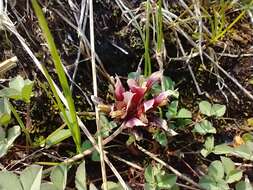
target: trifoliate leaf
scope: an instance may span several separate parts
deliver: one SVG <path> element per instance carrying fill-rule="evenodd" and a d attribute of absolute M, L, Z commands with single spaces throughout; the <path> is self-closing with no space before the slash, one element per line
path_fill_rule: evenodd
<path fill-rule="evenodd" d="M 3 190 L 23 190 L 22 186 L 19 180 L 18 176 L 13 173 L 9 171 L 0 171 L 0 189 Z"/>
<path fill-rule="evenodd" d="M 216 160 L 217 161 L 213 161 L 208 168 L 208 176 L 212 177 L 215 181 L 220 180 L 218 179 L 223 179 L 224 175 L 224 168 L 221 162 Z"/>
<path fill-rule="evenodd" d="M 218 117 L 221 117 L 225 114 L 226 110 L 226 106 L 225 105 L 215 104 L 212 106 L 211 115 Z"/>
<path fill-rule="evenodd" d="M 199 123 L 195 124 L 193 131 L 194 132 L 196 132 L 202 135 L 205 135 L 210 133 L 214 134 L 216 133 L 216 129 L 213 127 L 212 123 L 207 120 L 204 120 Z"/>
<path fill-rule="evenodd" d="M 63 164 L 62 165 L 56 166 L 52 171 L 50 175 L 51 182 L 56 186 L 58 190 L 64 190 L 66 186 L 67 178 L 67 166 Z"/>
<path fill-rule="evenodd" d="M 20 176 L 20 180 L 22 184 L 23 188 L 23 190 L 40 190 L 41 181 L 42 173 L 42 167 L 40 166 L 35 165 L 31 165 L 21 172 Z"/>
<path fill-rule="evenodd" d="M 86 172 L 85 163 L 85 161 L 83 161 L 78 167 L 76 172 L 75 181 L 75 185 L 78 190 L 87 190 Z"/>
<path fill-rule="evenodd" d="M 212 106 L 209 102 L 205 101 L 201 101 L 199 104 L 199 108 L 201 113 L 208 116 L 211 116 L 212 110 Z"/>
<path fill-rule="evenodd" d="M 176 118 L 192 118 L 192 113 L 188 110 L 184 108 L 182 108 L 182 110 L 181 108 L 177 114 Z"/>

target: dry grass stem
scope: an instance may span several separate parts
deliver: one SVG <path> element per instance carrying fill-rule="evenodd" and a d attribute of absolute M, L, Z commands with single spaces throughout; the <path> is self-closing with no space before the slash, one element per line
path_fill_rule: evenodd
<path fill-rule="evenodd" d="M 3 74 L 8 71 L 17 66 L 17 62 L 18 60 L 16 56 L 13 57 L 6 60 L 1 63 L 0 64 L 0 75 Z"/>
<path fill-rule="evenodd" d="M 96 69 L 95 56 L 95 46 L 94 27 L 93 8 L 93 0 L 89 0 L 89 11 L 90 31 L 90 35 L 91 53 L 91 58 L 92 70 L 93 88 L 93 95 L 96 97 L 98 97 L 97 77 Z M 101 133 L 99 113 L 97 106 L 95 106 L 96 120 L 97 130 L 98 140 L 98 144 L 100 156 L 101 169 L 102 173 L 103 187 L 104 190 L 108 190 L 107 181 L 106 169 L 104 159 L 104 154 L 103 145 L 102 141 L 103 141 Z"/>

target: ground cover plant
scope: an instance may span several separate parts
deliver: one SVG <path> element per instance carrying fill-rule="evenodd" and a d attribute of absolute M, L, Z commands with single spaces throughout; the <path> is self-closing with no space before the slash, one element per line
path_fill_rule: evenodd
<path fill-rule="evenodd" d="M 122 190 L 204 189 L 209 190 L 253 190 L 253 131 L 253 47 L 253 1 L 224 1 L 176 0 L 172 1 L 160 0 L 123 0 L 107 1 L 79 0 L 57 1 L 29 0 L 11 1 L 0 0 L 0 78 L 0 190 L 68 190 L 72 189 L 83 190 Z"/>

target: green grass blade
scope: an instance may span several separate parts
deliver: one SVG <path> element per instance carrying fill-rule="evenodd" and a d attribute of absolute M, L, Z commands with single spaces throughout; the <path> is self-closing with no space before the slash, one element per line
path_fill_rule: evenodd
<path fill-rule="evenodd" d="M 212 41 L 214 43 L 216 42 L 226 34 L 239 20 L 244 16 L 248 9 L 252 6 L 253 2 L 253 0 L 251 0 L 248 6 L 246 7 L 245 8 L 233 21 L 233 22 L 228 25 L 225 29 L 218 34 L 216 36 Z"/>
<path fill-rule="evenodd" d="M 70 127 L 72 134 L 74 140 L 77 147 L 78 153 L 80 150 L 81 140 L 80 129 L 77 122 L 77 118 L 74 103 L 71 92 L 66 75 L 65 74 L 62 62 L 58 53 L 57 50 L 54 40 L 50 31 L 46 20 L 41 9 L 41 8 L 36 0 L 32 0 L 32 4 L 39 22 L 39 24 L 43 32 L 45 38 L 47 42 L 49 50 L 51 54 L 60 83 L 63 90 L 63 92 L 68 104 L 70 114 L 70 118 L 69 121 L 71 124 L 70 126 L 68 125 Z"/>
<path fill-rule="evenodd" d="M 16 110 L 11 103 L 10 101 L 9 104 L 10 110 L 11 110 L 19 125 L 22 130 L 25 134 L 26 138 L 26 142 L 30 145 L 32 144 L 32 142 L 29 132 L 26 127 L 22 120 L 18 114 Z"/>
<path fill-rule="evenodd" d="M 157 22 L 157 51 L 159 54 L 162 50 L 163 42 L 163 22 L 162 7 L 162 0 L 159 0 L 158 3 L 157 19 L 156 24 Z"/>
<path fill-rule="evenodd" d="M 150 2 L 151 1 L 147 0 L 146 5 L 146 16 L 145 33 L 145 42 L 144 46 L 145 50 L 144 55 L 145 60 L 144 69 L 144 74 L 145 76 L 149 76 L 150 75 L 152 71 L 151 70 L 151 63 L 149 51 L 150 32 Z"/>

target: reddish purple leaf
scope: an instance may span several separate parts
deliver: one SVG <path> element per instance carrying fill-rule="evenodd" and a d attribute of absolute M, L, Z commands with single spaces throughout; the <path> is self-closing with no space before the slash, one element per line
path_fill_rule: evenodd
<path fill-rule="evenodd" d="M 154 98 L 155 103 L 154 101 L 154 107 L 158 106 L 162 106 L 166 105 L 168 101 L 169 91 L 166 91 L 159 94 L 159 95 Z"/>
<path fill-rule="evenodd" d="M 159 127 L 165 130 L 165 132 L 168 128 L 167 121 L 159 117 L 155 116 L 150 119 L 150 120 L 152 124 L 153 125 L 157 127 Z"/>
<path fill-rule="evenodd" d="M 128 122 L 125 122 L 125 127 L 130 128 L 134 127 L 135 126 L 146 126 L 146 124 L 142 122 L 142 121 L 137 118 L 132 118 L 126 121 Z"/>
<path fill-rule="evenodd" d="M 124 99 L 125 100 L 123 100 L 126 106 L 126 113 L 121 117 L 124 118 L 130 113 L 132 108 L 134 104 L 133 103 L 133 98 L 135 95 L 136 94 L 128 91 L 127 91 L 123 93 Z"/>
<path fill-rule="evenodd" d="M 149 109 L 153 108 L 155 100 L 154 99 L 150 99 L 152 100 L 145 101 L 143 105 L 144 105 L 144 112 L 148 111 Z"/>
<path fill-rule="evenodd" d="M 159 117 L 155 117 L 155 116 L 150 119 L 150 124 L 154 126 L 159 127 L 166 131 L 170 136 L 174 136 L 178 135 L 178 133 L 174 131 L 175 130 L 169 128 L 167 124 L 167 121 Z"/>
<path fill-rule="evenodd" d="M 147 80 L 147 84 L 146 85 L 147 89 L 150 89 L 153 85 L 155 83 L 161 80 L 161 78 L 163 74 L 163 72 L 162 71 L 159 71 L 155 72 L 152 74 L 150 76 Z"/>
<path fill-rule="evenodd" d="M 136 80 L 132 79 L 128 79 L 127 82 L 128 86 L 130 89 L 131 91 L 132 87 L 134 87 L 138 86 L 138 84 Z"/>
<path fill-rule="evenodd" d="M 125 89 L 122 84 L 118 76 L 116 76 L 115 92 L 115 96 L 117 101 L 122 101 L 124 97 L 123 96 L 124 91 L 125 93 Z"/>
<path fill-rule="evenodd" d="M 114 104 L 111 108 L 110 114 L 111 118 L 121 119 L 125 126 L 131 128 L 135 126 L 140 126 L 153 125 L 158 126 L 167 131 L 169 130 L 166 121 L 160 118 L 154 116 L 156 115 L 150 111 L 158 106 L 165 106 L 168 102 L 169 91 L 163 92 L 157 96 L 148 100 L 145 98 L 147 98 L 146 94 L 151 88 L 155 83 L 160 82 L 163 72 L 159 71 L 154 73 L 149 77 L 145 81 L 144 78 L 132 79 L 127 79 L 128 88 L 130 88 L 126 91 L 121 82 L 119 78 L 120 77 L 116 77 L 115 92 L 115 96 L 116 100 Z"/>

